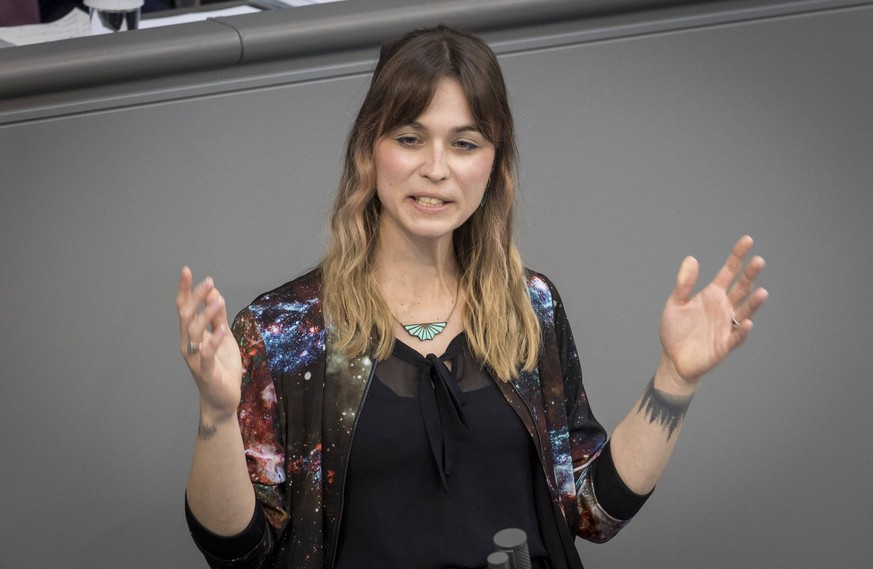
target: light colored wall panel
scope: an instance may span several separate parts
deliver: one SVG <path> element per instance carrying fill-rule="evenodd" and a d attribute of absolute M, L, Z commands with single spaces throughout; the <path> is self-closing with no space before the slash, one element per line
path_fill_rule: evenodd
<path fill-rule="evenodd" d="M 699 256 L 703 278 L 713 275 L 736 236 L 749 231 L 769 263 L 763 283 L 772 293 L 748 345 L 711 375 L 692 406 L 676 455 L 650 503 L 624 532 L 608 545 L 579 544 L 587 567 L 860 567 L 870 558 L 873 496 L 866 484 L 873 467 L 867 407 L 872 395 L 873 304 L 869 302 L 873 244 L 873 123 L 872 8 L 867 6 L 591 41 L 532 41 L 525 50 L 504 49 L 501 58 L 514 106 L 522 155 L 523 200 L 518 235 L 529 264 L 551 276 L 562 292 L 582 353 L 587 385 L 597 416 L 611 431 L 642 390 L 657 361 L 657 317 L 683 255 Z M 0 292 L 0 446 L 0 568 L 204 567 L 184 527 L 182 499 L 196 423 L 196 392 L 178 353 L 173 301 L 176 278 L 183 262 L 218 279 L 232 311 L 315 263 L 324 247 L 324 221 L 339 171 L 346 131 L 367 86 L 367 54 L 356 53 L 347 75 L 267 84 L 19 122 L 0 127 Z M 514 32 L 493 32 L 488 37 L 504 48 Z"/>

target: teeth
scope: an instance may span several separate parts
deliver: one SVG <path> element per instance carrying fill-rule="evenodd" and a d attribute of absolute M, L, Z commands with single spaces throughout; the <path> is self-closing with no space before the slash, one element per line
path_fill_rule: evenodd
<path fill-rule="evenodd" d="M 441 200 L 435 198 L 429 197 L 417 197 L 416 200 L 419 204 L 426 206 L 439 206 L 444 204 L 445 202 Z"/>

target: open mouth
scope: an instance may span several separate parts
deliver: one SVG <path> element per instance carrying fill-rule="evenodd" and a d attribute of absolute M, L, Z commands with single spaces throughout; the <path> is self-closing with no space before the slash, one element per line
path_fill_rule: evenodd
<path fill-rule="evenodd" d="M 427 207 L 431 207 L 442 206 L 447 202 L 436 198 L 424 196 L 425 197 L 413 197 L 414 200 L 420 205 Z"/>

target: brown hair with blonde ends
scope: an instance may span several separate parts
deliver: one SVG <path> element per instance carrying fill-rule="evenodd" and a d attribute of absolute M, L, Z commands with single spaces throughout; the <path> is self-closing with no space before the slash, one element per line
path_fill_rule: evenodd
<path fill-rule="evenodd" d="M 380 136 L 415 120 L 428 108 L 439 80 L 450 77 L 460 83 L 478 130 L 495 146 L 494 164 L 484 203 L 453 235 L 454 252 L 461 272 L 459 285 L 467 305 L 463 326 L 472 352 L 503 381 L 517 376 L 518 370 L 534 368 L 539 354 L 540 326 L 531 305 L 520 254 L 512 241 L 512 224 L 517 186 L 517 149 L 504 81 L 495 55 L 483 41 L 471 35 L 442 26 L 411 32 L 399 40 L 384 45 L 368 92 L 350 132 L 340 184 L 331 217 L 331 242 L 322 263 L 324 310 L 333 343 L 352 357 L 375 349 L 375 357 L 381 361 L 390 355 L 394 341 L 394 319 L 374 277 L 380 209 L 375 187 L 374 144 Z"/>

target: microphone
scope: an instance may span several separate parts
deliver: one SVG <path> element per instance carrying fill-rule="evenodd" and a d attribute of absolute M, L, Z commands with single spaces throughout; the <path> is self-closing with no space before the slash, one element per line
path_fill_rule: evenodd
<path fill-rule="evenodd" d="M 487 565 L 488 569 L 513 569 L 511 568 L 509 555 L 505 552 L 500 551 L 489 554 L 487 558 Z"/>
<path fill-rule="evenodd" d="M 497 552 L 504 552 L 508 555 L 510 563 L 509 564 L 510 569 L 531 569 L 531 561 L 529 553 L 526 534 L 523 530 L 515 528 L 507 528 L 496 533 L 493 540 Z"/>

